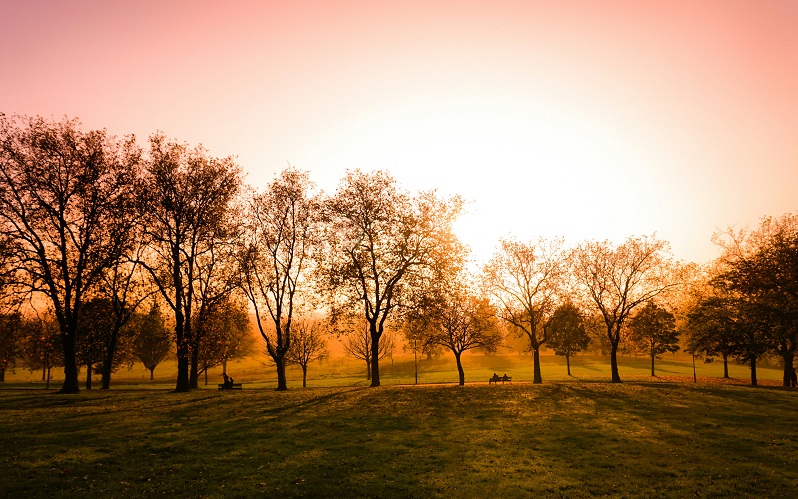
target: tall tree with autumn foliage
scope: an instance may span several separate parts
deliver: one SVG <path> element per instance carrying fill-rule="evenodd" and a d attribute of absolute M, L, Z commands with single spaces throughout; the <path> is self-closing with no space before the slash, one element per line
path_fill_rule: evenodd
<path fill-rule="evenodd" d="M 453 232 L 453 225 L 462 208 L 462 201 L 458 198 L 442 199 L 434 192 L 424 192 L 414 196 L 400 189 L 392 176 L 382 171 L 369 172 L 353 171 L 347 174 L 334 196 L 327 201 L 325 209 L 328 231 L 325 235 L 326 252 L 323 266 L 333 317 L 359 309 L 367 322 L 372 352 L 372 387 L 380 386 L 380 346 L 386 320 L 410 298 L 412 287 L 422 287 L 424 279 L 434 279 L 438 267 L 446 264 L 452 256 L 462 254 L 459 242 Z"/>

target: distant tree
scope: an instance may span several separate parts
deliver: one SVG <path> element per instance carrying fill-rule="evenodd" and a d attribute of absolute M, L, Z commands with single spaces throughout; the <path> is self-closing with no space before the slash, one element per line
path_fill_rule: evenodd
<path fill-rule="evenodd" d="M 699 300 L 687 313 L 687 350 L 698 356 L 710 359 L 719 355 L 723 362 L 723 377 L 729 379 L 728 359 L 734 355 L 736 330 L 735 326 L 736 312 L 731 300 L 718 296 L 708 296 Z"/>
<path fill-rule="evenodd" d="M 219 236 L 219 232 L 226 228 L 225 221 L 231 214 L 230 209 L 239 191 L 241 183 L 241 171 L 231 157 L 220 159 L 209 156 L 206 150 L 200 146 L 192 149 L 188 145 L 167 140 L 161 133 L 150 137 L 150 151 L 139 187 L 140 197 L 140 226 L 151 253 L 142 263 L 148 271 L 153 282 L 174 315 L 174 337 L 176 346 L 177 366 L 176 391 L 182 392 L 191 390 L 190 371 L 193 307 L 196 301 L 195 293 L 198 275 L 198 259 Z"/>
<path fill-rule="evenodd" d="M 570 365 L 570 358 L 587 348 L 591 339 L 586 330 L 585 323 L 579 308 L 570 301 L 566 301 L 555 310 L 548 324 L 548 346 L 554 350 L 556 355 L 565 356 L 568 376 L 571 376 Z"/>
<path fill-rule="evenodd" d="M 292 340 L 292 344 L 287 354 L 287 362 L 301 366 L 303 373 L 303 388 L 306 387 L 307 372 L 308 366 L 311 362 L 317 361 L 326 358 L 329 354 L 324 332 L 324 325 L 321 321 L 307 320 L 301 320 L 294 323 L 294 332 Z"/>
<path fill-rule="evenodd" d="M 258 329 L 266 344 L 266 350 L 275 364 L 277 372 L 277 390 L 287 390 L 285 368 L 292 341 L 292 321 L 302 296 L 309 298 L 308 274 L 312 252 L 318 240 L 320 209 L 318 200 L 312 195 L 313 185 L 307 173 L 288 168 L 268 186 L 265 192 L 253 194 L 250 198 L 241 262 L 243 289 L 253 306 Z"/>
<path fill-rule="evenodd" d="M 190 367 L 190 386 L 197 389 L 199 375 L 204 372 L 207 386 L 207 371 L 236 353 L 243 340 L 249 338 L 249 325 L 245 305 L 238 303 L 235 293 L 239 288 L 241 282 L 239 273 L 236 267 L 236 246 L 233 242 L 238 235 L 239 230 L 238 221 L 227 223 L 218 229 L 216 238 L 208 242 L 206 250 L 197 257 L 196 288 L 194 293 L 196 304 L 194 308 L 195 316 L 192 320 L 195 326 L 189 342 L 191 354 Z"/>
<path fill-rule="evenodd" d="M 135 233 L 119 262 L 103 272 L 101 280 L 96 290 L 97 297 L 104 299 L 107 304 L 108 324 L 109 328 L 104 338 L 104 349 L 101 361 L 101 389 L 109 389 L 112 373 L 120 365 L 132 362 L 136 327 L 129 327 L 140 305 L 158 291 L 149 282 L 145 271 L 140 263 L 146 250 L 142 243 L 140 233 Z"/>
<path fill-rule="evenodd" d="M 65 378 L 61 393 L 79 392 L 78 369 L 75 354 L 78 322 L 85 295 L 97 284 L 103 271 L 117 263 L 131 231 L 134 177 L 141 155 L 133 137 L 120 141 L 101 130 L 83 132 L 76 120 L 49 121 L 42 118 L 6 117 L 0 114 L 0 231 L 15 247 L 14 266 L 21 274 L 18 282 L 27 286 L 30 292 L 43 294 L 50 303 L 60 330 Z"/>
<path fill-rule="evenodd" d="M 199 374 L 205 374 L 205 384 L 208 385 L 208 371 L 217 366 L 222 365 L 225 372 L 227 368 L 227 362 L 236 358 L 242 358 L 253 351 L 251 331 L 247 312 L 246 304 L 229 296 L 226 300 L 215 302 L 201 322 L 197 322 L 197 328 L 203 332 L 203 341 L 199 344 L 199 348 L 197 353 Z"/>
<path fill-rule="evenodd" d="M 566 276 L 566 257 L 561 239 L 549 241 L 541 239 L 536 242 L 528 243 L 506 240 L 500 242 L 500 249 L 485 267 L 484 273 L 488 290 L 497 301 L 499 317 L 509 323 L 529 340 L 529 346 L 533 353 L 534 368 L 533 383 L 542 383 L 540 363 L 540 349 L 548 339 L 547 324 L 555 309 L 557 296 L 562 290 Z"/>
<path fill-rule="evenodd" d="M 325 205 L 329 232 L 325 234 L 326 256 L 322 263 L 327 280 L 333 319 L 352 310 L 361 310 L 368 326 L 371 366 L 371 387 L 380 387 L 379 359 L 384 355 L 380 349 L 385 347 L 382 338 L 386 322 L 394 311 L 406 301 L 411 291 L 421 280 L 433 278 L 439 265 L 445 265 L 450 257 L 463 254 L 452 227 L 463 204 L 459 198 L 441 199 L 432 191 L 413 196 L 399 189 L 394 178 L 385 172 L 379 171 L 367 173 L 356 171 L 347 174 L 336 193 Z"/>
<path fill-rule="evenodd" d="M 667 254 L 669 247 L 667 242 L 651 237 L 630 238 L 617 247 L 608 241 L 600 242 L 585 242 L 576 247 L 573 254 L 573 274 L 576 281 L 603 319 L 611 349 L 610 354 L 612 382 L 621 383 L 618 369 L 617 354 L 625 323 L 636 308 L 675 287 L 681 283 L 676 266 Z"/>
<path fill-rule="evenodd" d="M 629 321 L 629 340 L 636 350 L 648 354 L 651 360 L 651 376 L 655 376 L 655 359 L 662 354 L 668 352 L 674 353 L 680 349 L 678 344 L 680 335 L 677 329 L 674 315 L 668 310 L 658 306 L 653 302 L 649 302 L 641 309 Z"/>
<path fill-rule="evenodd" d="M 42 381 L 46 381 L 46 388 L 49 390 L 52 368 L 63 365 L 63 351 L 60 338 L 61 334 L 58 322 L 50 314 L 29 323 L 29 329 L 22 347 L 22 356 L 24 364 L 31 371 L 42 369 Z"/>
<path fill-rule="evenodd" d="M 0 382 L 5 382 L 5 375 L 6 371 L 9 367 L 13 368 L 19 352 L 23 331 L 23 320 L 20 313 L 0 313 Z"/>
<path fill-rule="evenodd" d="M 487 300 L 479 297 L 465 289 L 461 288 L 452 291 L 441 299 L 430 312 L 430 321 L 425 342 L 447 348 L 452 352 L 455 358 L 459 377 L 459 385 L 463 386 L 465 382 L 465 377 L 461 359 L 463 352 L 474 349 L 480 349 L 486 352 L 495 352 L 502 343 L 503 337 L 501 332 L 496 323 L 496 315 L 495 310 Z"/>
<path fill-rule="evenodd" d="M 155 301 L 147 314 L 142 316 L 137 320 L 135 325 L 138 330 L 134 347 L 134 354 L 150 372 L 151 376 L 151 381 L 154 377 L 154 371 L 156 367 L 168 357 L 170 351 L 171 339 L 165 324 L 164 318 L 157 303 Z"/>
<path fill-rule="evenodd" d="M 388 354 L 389 333 L 380 336 L 378 346 L 375 350 L 372 345 L 372 336 L 369 329 L 361 327 L 344 335 L 341 340 L 342 345 L 347 355 L 355 359 L 361 360 L 366 363 L 366 376 L 367 380 L 373 380 L 373 359 L 376 358 L 380 359 L 385 358 Z"/>
<path fill-rule="evenodd" d="M 85 388 L 88 390 L 92 388 L 92 378 L 95 369 L 95 365 L 101 363 L 105 356 L 106 347 L 114 321 L 113 319 L 110 301 L 100 298 L 93 298 L 84 303 L 80 320 L 77 327 L 76 357 L 78 365 L 86 367 L 86 381 Z"/>

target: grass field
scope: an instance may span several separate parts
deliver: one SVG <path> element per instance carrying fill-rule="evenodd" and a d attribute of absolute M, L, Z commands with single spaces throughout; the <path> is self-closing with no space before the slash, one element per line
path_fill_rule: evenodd
<path fill-rule="evenodd" d="M 248 389 L 238 392 L 199 390 L 186 394 L 171 393 L 165 380 L 138 385 L 161 389 L 91 390 L 73 396 L 26 388 L 0 390 L 0 497 L 133 497 L 162 495 L 188 497 L 521 497 L 528 496 L 561 497 L 603 496 L 662 497 L 793 497 L 798 487 L 798 391 L 776 386 L 753 387 L 716 381 L 685 382 L 684 364 L 674 362 L 675 375 L 652 379 L 624 364 L 626 383 L 613 385 L 600 377 L 555 378 L 553 365 L 545 365 L 552 373 L 542 386 L 520 381 L 509 385 L 489 386 L 483 381 L 460 387 L 453 384 L 391 385 L 378 388 L 334 386 L 290 390 Z M 316 368 L 331 384 L 344 378 L 345 364 L 336 379 L 331 366 Z M 474 356 L 468 360 L 474 373 L 503 369 L 477 365 L 489 358 Z M 138 386 L 122 377 L 120 385 Z M 507 373 L 523 378 L 520 369 Z M 432 369 L 421 378 L 437 376 Z"/>

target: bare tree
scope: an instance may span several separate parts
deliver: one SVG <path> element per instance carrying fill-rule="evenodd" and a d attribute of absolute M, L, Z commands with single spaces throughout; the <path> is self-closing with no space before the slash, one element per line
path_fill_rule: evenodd
<path fill-rule="evenodd" d="M 307 173 L 288 168 L 270 184 L 265 192 L 253 194 L 249 201 L 247 230 L 240 260 L 242 272 L 243 289 L 253 306 L 258 329 L 266 344 L 266 349 L 276 366 L 278 382 L 277 390 L 287 390 L 285 370 L 287 353 L 291 350 L 293 316 L 299 304 L 300 294 L 311 289 L 305 285 L 307 280 L 311 253 L 318 237 L 319 203 L 311 194 L 313 186 Z"/>
<path fill-rule="evenodd" d="M 566 254 L 561 240 L 546 240 L 541 238 L 537 242 L 528 243 L 506 240 L 502 240 L 500 249 L 485 267 L 484 272 L 487 288 L 497 301 L 499 317 L 506 321 L 528 338 L 534 361 L 534 383 L 542 383 L 539 350 L 548 339 L 547 324 L 557 305 L 557 297 L 562 291 L 566 278 Z"/>
<path fill-rule="evenodd" d="M 308 365 L 312 362 L 320 360 L 325 358 L 329 355 L 326 342 L 323 322 L 316 320 L 311 320 L 307 319 L 295 322 L 294 332 L 291 347 L 287 354 L 287 361 L 300 366 L 303 372 L 303 388 L 306 388 L 307 373 Z"/>
<path fill-rule="evenodd" d="M 206 150 L 200 146 L 193 149 L 184 144 L 169 141 L 161 134 L 150 136 L 150 153 L 145 165 L 145 171 L 139 187 L 141 208 L 140 226 L 147 239 L 150 254 L 142 262 L 174 316 L 176 349 L 178 369 L 176 391 L 190 391 L 190 365 L 193 307 L 195 300 L 198 259 L 219 236 L 219 231 L 240 188 L 240 169 L 231 157 L 220 159 L 209 156 Z"/>
<path fill-rule="evenodd" d="M 612 382 L 620 383 L 621 379 L 618 372 L 617 353 L 624 325 L 636 307 L 649 301 L 680 284 L 680 279 L 675 265 L 667 253 L 669 246 L 666 242 L 651 236 L 630 238 L 620 245 L 614 246 L 610 241 L 581 243 L 573 252 L 573 274 L 576 281 L 581 287 L 591 304 L 597 309 L 604 322 L 607 337 L 611 345 L 610 357 Z"/>
<path fill-rule="evenodd" d="M 140 154 L 133 138 L 119 141 L 102 130 L 83 132 L 77 120 L 48 121 L 44 118 L 0 117 L 0 232 L 13 243 L 16 250 L 14 267 L 21 271 L 19 283 L 27 287 L 30 292 L 43 294 L 51 305 L 60 330 L 65 378 L 61 393 L 79 392 L 78 371 L 75 355 L 77 326 L 83 302 L 88 291 L 98 283 L 104 271 L 117 263 L 125 247 L 131 230 L 134 181 Z"/>
<path fill-rule="evenodd" d="M 328 202 L 326 208 L 330 229 L 325 240 L 329 246 L 324 263 L 331 299 L 332 318 L 360 307 L 368 324 L 369 342 L 372 349 L 371 387 L 380 386 L 379 364 L 381 339 L 387 319 L 402 303 L 407 290 L 431 273 L 451 255 L 460 255 L 459 243 L 453 233 L 452 225 L 461 211 L 462 202 L 458 197 L 446 200 L 438 198 L 434 192 L 426 192 L 414 197 L 398 189 L 396 182 L 388 173 L 380 171 L 369 173 L 354 171 L 347 174 L 336 194 Z"/>
<path fill-rule="evenodd" d="M 386 357 L 389 352 L 390 334 L 381 334 L 378 345 L 375 349 L 372 344 L 373 337 L 368 328 L 362 327 L 345 335 L 341 340 L 342 345 L 347 355 L 355 359 L 361 360 L 366 363 L 366 374 L 367 380 L 373 380 L 373 373 L 374 359 L 381 359 Z"/>

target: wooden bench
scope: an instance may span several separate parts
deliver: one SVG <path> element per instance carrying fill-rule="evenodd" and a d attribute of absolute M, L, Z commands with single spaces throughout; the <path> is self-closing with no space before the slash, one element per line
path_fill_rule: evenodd
<path fill-rule="evenodd" d="M 233 383 L 231 386 L 227 387 L 223 384 L 218 384 L 218 389 L 221 390 L 228 390 L 226 389 L 235 390 L 242 390 L 242 383 Z"/>
<path fill-rule="evenodd" d="M 492 384 L 497 384 L 501 381 L 503 385 L 504 383 L 505 382 L 512 382 L 512 377 L 506 375 L 502 376 L 495 375 L 489 379 L 489 385 Z"/>

